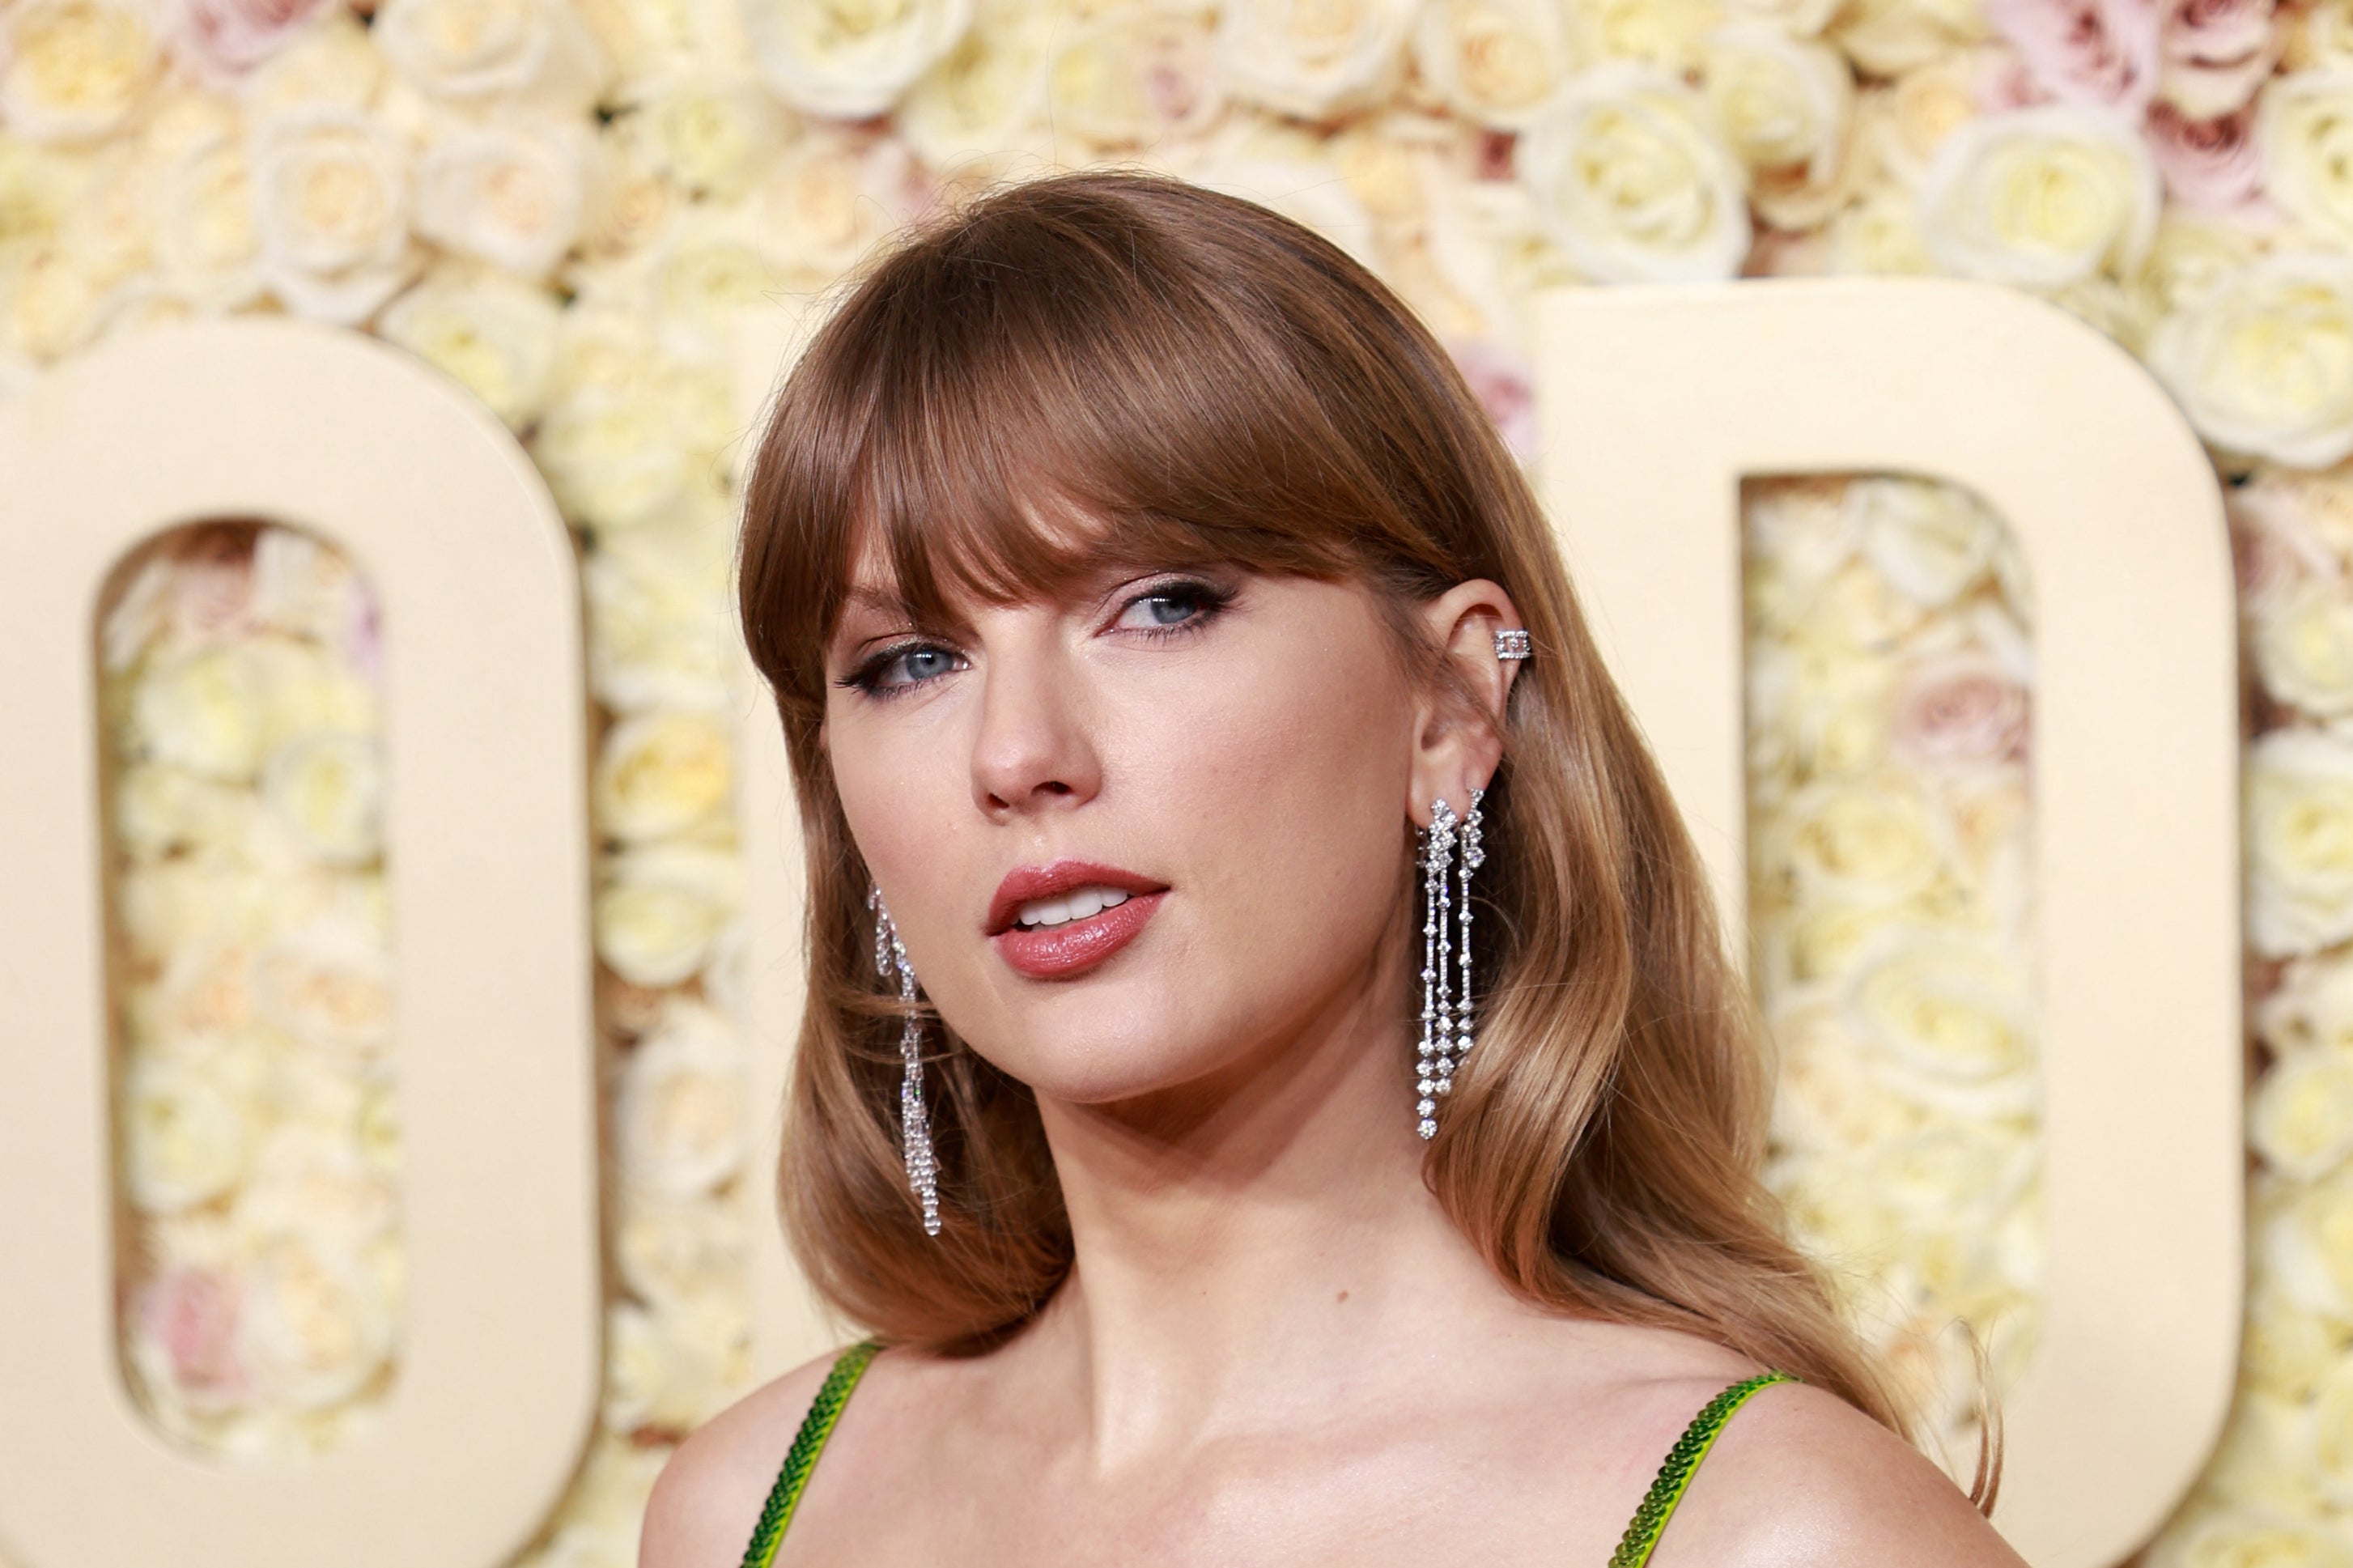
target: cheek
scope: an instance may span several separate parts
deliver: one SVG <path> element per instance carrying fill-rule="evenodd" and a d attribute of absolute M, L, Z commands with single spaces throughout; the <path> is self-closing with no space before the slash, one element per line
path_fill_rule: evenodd
<path fill-rule="evenodd" d="M 877 881 L 898 890 L 902 903 L 914 898 L 923 879 L 920 868 L 932 862 L 942 847 L 942 826 L 960 801 L 961 777 L 948 765 L 954 760 L 943 737 L 924 733 L 935 726 L 854 715 L 839 719 L 828 716 L 827 754 L 842 810 L 856 845 Z M 893 903 L 893 915 L 903 927 L 921 920 L 922 911 Z"/>

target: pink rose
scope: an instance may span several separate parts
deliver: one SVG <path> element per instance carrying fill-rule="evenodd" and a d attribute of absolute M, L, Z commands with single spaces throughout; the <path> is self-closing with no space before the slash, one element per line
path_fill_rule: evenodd
<path fill-rule="evenodd" d="M 237 1293 L 234 1283 L 207 1268 L 175 1267 L 147 1282 L 139 1294 L 136 1319 L 146 1338 L 163 1351 L 165 1364 L 178 1393 L 193 1406 L 218 1408 L 238 1402 L 247 1389 L 247 1376 L 237 1351 Z"/>
<path fill-rule="evenodd" d="M 2018 50 L 2029 77 L 2042 91 L 2061 101 L 2121 109 L 2135 117 L 2146 109 L 2156 90 L 2159 73 L 2160 13 L 2154 0 L 1987 0 L 1987 18 Z"/>
<path fill-rule="evenodd" d="M 2278 60 L 2284 39 L 2274 22 L 2275 0 L 2171 0 L 2162 28 L 2158 95 L 2191 120 L 2211 120 L 2248 105 Z"/>
<path fill-rule="evenodd" d="M 1532 373 L 1523 360 L 1501 344 L 1487 339 L 1462 339 L 1449 345 L 1451 355 L 1480 404 L 1523 464 L 1534 461 L 1539 439 Z"/>
<path fill-rule="evenodd" d="M 2292 589 L 2306 580 L 2337 581 L 2345 576 L 2345 567 L 2316 516 L 2312 475 L 2282 476 L 2269 471 L 2225 493 L 2240 608 L 2244 615 L 2257 619 L 2276 608 Z"/>
<path fill-rule="evenodd" d="M 2030 704 L 2026 692 L 2004 668 L 1982 652 L 1961 652 L 1926 660 L 1907 672 L 1895 700 L 1891 739 L 1897 752 L 1915 761 L 1931 764 L 2001 762 L 2023 759 L 2028 745 Z"/>
<path fill-rule="evenodd" d="M 2143 132 L 2169 195 L 2189 209 L 2221 215 L 2243 207 L 2259 194 L 2263 175 L 2262 158 L 2253 134 L 2252 105 L 2211 120 L 2190 120 L 2169 101 L 2152 105 Z"/>
<path fill-rule="evenodd" d="M 175 56 L 193 69 L 217 83 L 228 83 L 280 51 L 320 10 L 337 0 L 168 0 L 166 27 Z"/>

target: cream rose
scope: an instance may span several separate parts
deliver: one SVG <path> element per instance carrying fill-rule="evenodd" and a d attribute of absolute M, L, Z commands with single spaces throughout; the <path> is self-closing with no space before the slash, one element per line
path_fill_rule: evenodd
<path fill-rule="evenodd" d="M 2160 321 L 2150 334 L 2147 358 L 2204 439 L 2227 451 L 2263 457 L 2296 467 L 2326 468 L 2353 452 L 2353 258 L 2324 253 L 2284 252 L 2266 255 L 2211 287 L 2196 302 Z"/>
<path fill-rule="evenodd" d="M 1414 0 L 1231 0 L 1223 9 L 1219 43 L 1226 77 L 1236 95 L 1255 101 L 1285 114 L 1310 120 L 1325 118 L 1387 95 L 1398 75 L 1404 43 L 1417 8 Z"/>
<path fill-rule="evenodd" d="M 2279 1287 L 2291 1301 L 2341 1323 L 2353 1320 L 2353 1182 L 2341 1167 L 2308 1189 L 2289 1193 L 2274 1213 L 2263 1215 L 2253 1228 L 2260 1239 L 2261 1262 L 2258 1276 Z"/>
<path fill-rule="evenodd" d="M 253 1132 L 240 1101 L 191 1061 L 174 1056 L 135 1057 L 125 1075 L 121 1109 L 126 1182 L 132 1205 L 148 1213 L 172 1213 L 214 1199 L 232 1189 L 243 1172 Z"/>
<path fill-rule="evenodd" d="M 1058 135 L 1067 134 L 1095 149 L 1150 147 L 1189 140 L 1204 132 L 1222 111 L 1226 98 L 1216 40 L 1195 16 L 1107 10 L 1077 26 L 1050 61 L 1048 113 Z"/>
<path fill-rule="evenodd" d="M 1932 609 L 1949 605 L 1979 581 L 1990 568 L 2003 526 L 1971 493 L 1957 486 L 1906 478 L 1858 478 L 1847 493 L 1862 552 L 1889 581 L 1915 602 Z"/>
<path fill-rule="evenodd" d="M 649 1304 L 674 1310 L 742 1292 L 746 1287 L 746 1239 L 741 1220 L 727 1207 L 701 1199 L 671 1200 L 653 1196 L 634 1186 L 624 1185 L 613 1245 L 622 1278 L 631 1290 Z"/>
<path fill-rule="evenodd" d="M 167 32 L 174 55 L 212 83 L 234 85 L 257 66 L 277 54 L 322 10 L 327 0 L 167 0 Z"/>
<path fill-rule="evenodd" d="M 138 681 L 132 696 L 131 730 L 142 755 L 206 778 L 233 782 L 252 779 L 263 755 L 268 691 L 263 673 L 248 645 L 232 643 L 198 650 L 159 664 Z"/>
<path fill-rule="evenodd" d="M 1881 955 L 1859 965 L 1846 998 L 1849 1028 L 1884 1049 L 1909 1075 L 1912 1085 L 1946 1110 L 1995 1114 L 2017 1110 L 2033 1102 L 2014 1091 L 2031 1090 L 2035 1054 L 2022 984 L 2016 964 L 1981 942 L 1923 935 L 1892 939 Z"/>
<path fill-rule="evenodd" d="M 926 164 L 946 175 L 991 171 L 1049 158 L 1054 132 L 1047 111 L 1048 79 L 1058 36 L 1068 21 L 1058 9 L 999 0 L 980 9 L 965 37 L 917 82 L 896 109 L 898 133 Z"/>
<path fill-rule="evenodd" d="M 591 633 L 588 651 L 590 687 L 601 703 L 625 715 L 657 708 L 720 708 L 727 703 L 738 655 L 724 598 L 725 543 L 701 533 L 664 526 L 601 535 L 583 571 Z"/>
<path fill-rule="evenodd" d="M 275 749 L 262 768 L 262 796 L 280 820 L 313 855 L 332 865 L 354 866 L 372 861 L 380 851 L 383 782 L 378 744 L 372 736 L 331 732 L 299 736 Z"/>
<path fill-rule="evenodd" d="M 257 1008 L 278 1028 L 304 1045 L 348 1059 L 381 1052 L 391 1044 L 396 1012 L 394 977 L 386 943 L 378 933 L 350 918 L 324 917 L 306 924 L 270 944 L 256 959 L 253 974 Z"/>
<path fill-rule="evenodd" d="M 2242 1326 L 2242 1375 L 2245 1385 L 2284 1400 L 2301 1401 L 2308 1397 L 2317 1383 L 2353 1350 L 2344 1326 L 2297 1303 L 2274 1287 L 2259 1282 L 2252 1291 Z"/>
<path fill-rule="evenodd" d="M 789 105 L 810 114 L 857 120 L 887 111 L 905 90 L 954 48 L 972 22 L 973 0 L 745 0 L 745 18 L 754 60 L 771 89 Z"/>
<path fill-rule="evenodd" d="M 383 312 L 379 334 L 453 376 L 509 426 L 521 429 L 538 418 L 551 392 L 561 307 L 543 288 L 493 274 L 474 278 L 447 275 L 430 279 L 402 295 Z"/>
<path fill-rule="evenodd" d="M 2262 152 L 2264 189 L 2281 207 L 2324 235 L 2341 243 L 2353 241 L 2353 68 L 2294 74 L 2279 78 L 2261 98 L 2256 122 L 2256 140 Z"/>
<path fill-rule="evenodd" d="M 262 290 L 259 238 L 253 219 L 251 185 L 244 145 L 232 136 L 216 133 L 182 151 L 162 172 L 154 242 L 155 262 L 164 286 L 207 310 L 226 312 L 250 302 Z"/>
<path fill-rule="evenodd" d="M 363 111 L 374 104 L 386 77 L 386 68 L 368 29 L 348 12 L 335 9 L 320 17 L 280 53 L 247 78 L 241 97 L 248 117 L 262 118 L 300 104 L 325 104 Z"/>
<path fill-rule="evenodd" d="M 541 420 L 533 448 L 556 496 L 569 517 L 594 529 L 624 529 L 648 524 L 670 511 L 684 493 L 690 479 L 689 457 L 680 443 L 671 410 L 650 388 L 592 388 L 558 399 Z"/>
<path fill-rule="evenodd" d="M 2248 914 L 2251 937 L 2257 950 L 2271 958 L 2315 950 L 2353 936 L 2353 744 L 2316 731 L 2284 730 L 2263 736 L 2248 749 L 2244 789 L 2245 831 L 2252 872 Z"/>
<path fill-rule="evenodd" d="M 1541 218 L 1573 266 L 1596 281 L 1694 281 L 1727 279 L 1736 274 L 1750 245 L 1751 232 L 1740 165 L 1722 142 L 1703 98 L 1663 72 L 1615 63 L 1580 74 L 1530 125 L 1518 147 L 1518 175 L 1534 195 Z"/>
<path fill-rule="evenodd" d="M 1936 875 L 1942 859 L 1934 821 L 1918 792 L 1894 778 L 1817 782 L 1792 795 L 1778 827 L 1776 860 L 1788 867 L 1806 895 L 1875 903 L 1894 902 L 1925 888 Z"/>
<path fill-rule="evenodd" d="M 462 127 L 435 137 L 418 166 L 416 226 L 420 233 L 446 248 L 525 277 L 543 276 L 565 258 L 582 232 L 594 139 L 577 124 L 543 118 Z"/>
<path fill-rule="evenodd" d="M 1811 228 L 1841 203 L 1845 193 L 1840 182 L 1853 114 L 1855 95 L 1849 66 L 1836 52 L 1820 43 L 1793 38 L 1772 24 L 1750 21 L 1732 24 L 1710 33 L 1701 47 L 1703 89 L 1734 153 L 1749 170 L 1753 200 L 1767 219 L 1784 228 Z"/>
<path fill-rule="evenodd" d="M 2217 286 L 2253 260 L 2262 248 L 2240 225 L 2196 214 L 2169 212 L 2160 222 L 2152 248 L 2134 284 L 2147 297 L 2145 309 L 2153 320 L 2195 306 Z"/>
<path fill-rule="evenodd" d="M 1515 130 L 1528 123 L 1558 90 L 1573 68 L 1560 8 L 1543 0 L 1428 0 L 1421 9 L 1413 37 L 1413 56 L 1424 83 L 1457 115 L 1492 128 Z"/>
<path fill-rule="evenodd" d="M 364 1261 L 317 1246 L 292 1234 L 280 1234 L 266 1243 L 245 1277 L 245 1295 L 237 1330 L 241 1358 L 253 1373 L 257 1392 L 266 1403 L 307 1411 L 322 1410 L 353 1398 L 386 1366 L 397 1335 L 398 1308 Z"/>
<path fill-rule="evenodd" d="M 249 792 L 163 763 L 134 763 L 123 768 L 116 782 L 114 828 L 121 849 L 135 858 L 151 860 L 181 851 L 216 851 L 243 841 L 253 815 Z"/>
<path fill-rule="evenodd" d="M 612 79 L 613 66 L 592 29 L 566 0 L 382 0 L 370 33 L 385 58 L 419 90 L 438 98 L 527 105 L 557 119 L 583 114 Z"/>
<path fill-rule="evenodd" d="M 293 311 L 335 324 L 354 325 L 364 321 L 413 277 L 420 260 L 409 234 L 409 150 L 396 135 L 362 112 L 328 106 L 306 106 L 286 110 L 256 124 L 248 150 L 263 279 Z"/>
<path fill-rule="evenodd" d="M 2252 627 L 2253 652 L 2265 686 L 2276 699 L 2314 716 L 2332 719 L 2353 715 L 2353 604 L 2343 586 L 2333 582 L 2306 580 L 2280 595 Z"/>
<path fill-rule="evenodd" d="M 122 124 L 155 79 L 161 51 L 152 7 L 136 0 L 18 0 L 0 23 L 0 121 L 11 134 L 44 142 L 85 140 L 104 135 Z"/>
<path fill-rule="evenodd" d="M 1862 69 L 1876 76 L 1894 77 L 1926 65 L 1961 47 L 1985 39 L 1987 31 L 1980 6 L 1972 0 L 1846 0 L 1830 24 L 1830 37 Z"/>
<path fill-rule="evenodd" d="M 792 129 L 776 102 L 753 81 L 732 74 L 692 72 L 665 76 L 638 87 L 631 94 L 628 112 L 617 122 L 625 141 L 647 164 L 691 194 L 731 200 L 746 194 L 774 154 L 786 143 Z"/>
<path fill-rule="evenodd" d="M 1583 0 L 1564 7 L 1569 29 L 1571 59 L 1587 66 L 1615 62 L 1644 65 L 1671 75 L 1686 75 L 1695 65 L 1699 39 L 1725 18 L 1716 0 Z"/>
<path fill-rule="evenodd" d="M 679 1200 L 707 1194 L 736 1172 L 749 1139 L 743 1103 L 744 1049 L 728 1022 L 711 1007 L 679 997 L 668 998 L 656 1028 L 629 1050 L 621 1072 L 615 1110 L 616 1140 L 624 1181 L 653 1196 Z"/>
<path fill-rule="evenodd" d="M 1905 1139 L 1920 1129 L 1924 1116 L 1913 1103 L 1891 1090 L 1870 1067 L 1868 1050 L 1847 1031 L 1835 1004 L 1817 1001 L 1778 1009 L 1771 1022 L 1771 1034 L 1778 1052 L 1772 1127 L 1775 1139 L 1785 1148 L 1852 1156 Z"/>
<path fill-rule="evenodd" d="M 741 901 L 741 861 L 732 853 L 676 843 L 640 847 L 614 857 L 593 912 L 597 954 L 620 978 L 635 985 L 659 988 L 681 984 L 708 963 L 716 938 Z"/>
<path fill-rule="evenodd" d="M 2353 1053 L 2353 964 L 2337 956 L 2324 954 L 2294 959 L 2284 968 L 2278 986 L 2253 1009 L 2253 1021 L 2260 1035 L 2276 1053 L 2286 1054 L 2319 1049 Z"/>
<path fill-rule="evenodd" d="M 2321 1491 L 2338 1508 L 2353 1507 L 2353 1356 L 2344 1356 L 2317 1383 L 2313 1408 L 2314 1424 L 2312 1458 Z"/>
<path fill-rule="evenodd" d="M 2250 1140 L 2256 1151 L 2281 1173 L 2305 1181 L 2317 1178 L 2341 1163 L 2353 1150 L 2353 1051 L 2306 1051 L 2278 1063 L 2259 1080 L 2250 1108 Z"/>
<path fill-rule="evenodd" d="M 2263 1568 L 2302 1568 L 2313 1560 L 2296 1551 L 2293 1536 L 2279 1532 L 2293 1519 L 2312 1519 L 2323 1507 L 2314 1467 L 2316 1429 L 2313 1409 L 2242 1388 L 2234 1401 L 2220 1441 L 2208 1464 L 2205 1478 L 2210 1494 L 2260 1511 L 2259 1519 L 2239 1516 L 2234 1528 L 2218 1540 L 2211 1534 L 2184 1560 L 2206 1568 L 2234 1568 L 2252 1563 Z M 2153 1562 L 2164 1562 L 2161 1552 L 2151 1554 Z"/>
<path fill-rule="evenodd" d="M 733 783 L 732 739 L 719 715 L 708 712 L 671 711 L 636 715 L 617 724 L 606 736 L 594 776 L 593 791 L 600 831 L 628 842 L 656 838 L 686 830 L 723 810 L 731 798 Z"/>
<path fill-rule="evenodd" d="M 2055 104 L 1979 119 L 1956 130 L 1938 149 L 1919 195 L 1920 229 L 1929 252 L 1949 272 L 2021 287 L 2053 290 L 2109 271 L 2137 267 L 2153 237 L 2161 199 L 2158 176 L 2147 148 L 2132 126 L 2105 111 Z"/>
<path fill-rule="evenodd" d="M 348 1125 L 296 1122 L 280 1126 L 255 1147 L 233 1216 L 237 1230 L 250 1236 L 298 1235 L 337 1255 L 356 1255 L 365 1245 L 392 1232 L 400 1213 L 396 1192 L 356 1149 Z M 350 1097 L 355 1110 L 358 1088 L 352 1084 Z"/>

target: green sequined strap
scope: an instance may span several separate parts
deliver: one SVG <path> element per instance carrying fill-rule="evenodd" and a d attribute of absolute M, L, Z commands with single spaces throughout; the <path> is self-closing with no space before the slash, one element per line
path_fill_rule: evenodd
<path fill-rule="evenodd" d="M 741 1568 L 771 1568 L 782 1538 L 818 1458 L 838 1421 L 852 1390 L 881 1346 L 870 1339 L 849 1347 L 837 1359 L 812 1402 L 767 1498 Z"/>
<path fill-rule="evenodd" d="M 1802 1381 L 1791 1374 L 1774 1370 L 1730 1385 L 1711 1400 L 1693 1420 L 1669 1453 L 1609 1562 L 1609 1568 L 1643 1568 L 1706 1451 L 1736 1408 L 1755 1393 L 1776 1383 Z"/>

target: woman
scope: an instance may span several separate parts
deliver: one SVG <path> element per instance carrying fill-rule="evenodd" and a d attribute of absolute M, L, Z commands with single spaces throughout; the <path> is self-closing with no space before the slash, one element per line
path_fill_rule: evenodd
<path fill-rule="evenodd" d="M 824 1298 L 889 1347 L 818 1361 L 754 1393 L 692 1436 L 663 1474 L 645 1524 L 645 1568 L 760 1563 L 2018 1563 L 1969 1499 L 1902 1438 L 1906 1418 L 1778 1224 L 1756 1177 L 1764 1098 L 1757 1042 L 1692 846 L 1581 621 L 1537 502 L 1443 353 L 1391 293 L 1331 244 L 1261 207 L 1155 177 L 1088 173 L 1006 190 L 906 242 L 867 273 L 787 378 L 748 482 L 740 566 L 743 623 L 783 715 L 807 842 L 809 996 L 787 1109 L 781 1197 L 794 1245 Z"/>

